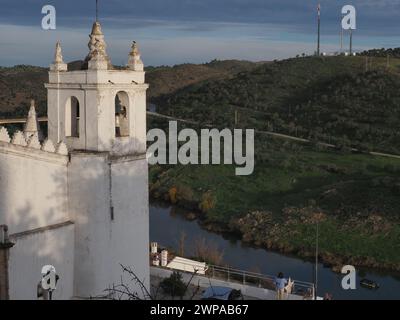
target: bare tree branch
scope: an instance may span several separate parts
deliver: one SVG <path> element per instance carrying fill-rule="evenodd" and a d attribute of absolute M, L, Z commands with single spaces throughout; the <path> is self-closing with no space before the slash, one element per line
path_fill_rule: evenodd
<path fill-rule="evenodd" d="M 112 288 L 104 290 L 107 294 L 108 299 L 116 300 L 116 299 L 120 300 L 124 299 L 131 300 L 142 300 L 144 299 L 153 300 L 157 299 L 161 285 L 160 283 L 156 288 L 154 296 L 150 293 L 144 284 L 144 281 L 140 280 L 133 270 L 129 267 L 120 264 L 122 269 L 123 275 L 121 275 L 120 284 L 113 284 Z M 130 286 L 124 282 L 123 274 L 128 274 L 128 276 L 130 281 L 138 287 L 140 288 L 141 295 L 137 291 L 132 291 Z M 199 270 L 195 268 L 195 272 L 191 276 L 185 287 L 184 293 L 181 299 L 186 295 L 194 278 L 197 274 Z M 200 288 L 199 282 L 197 286 L 190 296 L 190 300 L 193 300 L 196 295 L 199 292 Z"/>

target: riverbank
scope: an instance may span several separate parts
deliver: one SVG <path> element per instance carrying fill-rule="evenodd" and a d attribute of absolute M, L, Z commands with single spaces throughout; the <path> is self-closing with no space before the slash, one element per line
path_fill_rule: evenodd
<path fill-rule="evenodd" d="M 222 265 L 237 269 L 274 276 L 281 272 L 286 276 L 302 281 L 314 282 L 315 259 L 303 259 L 291 254 L 285 254 L 270 250 L 260 248 L 243 242 L 236 234 L 209 232 L 199 224 L 199 220 L 190 221 L 185 217 L 192 215 L 190 211 L 167 203 L 163 201 L 152 201 L 150 207 L 150 240 L 158 243 L 172 252 L 180 252 L 179 254 L 189 257 L 195 256 L 198 251 L 198 243 L 200 242 L 222 254 Z M 359 299 L 363 300 L 398 299 L 400 292 L 400 273 L 364 268 L 357 268 L 357 290 L 343 290 L 341 283 L 343 275 L 333 272 L 331 268 L 325 267 L 322 263 L 318 263 L 318 293 L 322 296 L 328 292 L 332 294 L 335 300 Z M 380 290 L 369 290 L 359 286 L 360 280 L 365 278 L 370 279 L 380 284 Z"/>
<path fill-rule="evenodd" d="M 232 220 L 229 224 L 213 221 L 208 221 L 200 210 L 195 209 L 199 204 L 192 203 L 189 207 L 187 203 L 180 208 L 188 210 L 183 216 L 189 221 L 197 221 L 203 229 L 218 234 L 226 235 L 240 239 L 244 243 L 252 247 L 264 249 L 287 255 L 293 255 L 308 261 L 314 261 L 315 257 L 315 248 L 312 247 L 315 242 L 315 232 L 316 224 L 314 219 L 323 219 L 319 222 L 320 234 L 320 243 L 331 236 L 322 233 L 331 230 L 336 230 L 335 232 L 340 229 L 339 222 L 326 221 L 326 217 L 311 217 L 314 208 L 304 208 L 300 210 L 293 208 L 287 209 L 287 214 L 299 213 L 300 212 L 306 213 L 306 215 L 301 215 L 296 219 L 290 218 L 282 225 L 277 223 L 273 223 L 269 213 L 261 212 L 256 212 L 250 213 L 241 218 Z M 352 265 L 363 268 L 374 269 L 381 271 L 391 271 L 400 272 L 400 263 L 381 262 L 371 257 L 343 255 L 327 251 L 321 248 L 319 254 L 319 261 L 337 273 L 341 273 L 341 268 L 345 265 Z M 299 233 L 298 226 L 298 222 L 302 223 L 304 228 L 304 223 L 310 227 L 305 229 L 309 230 L 309 236 L 304 236 L 308 232 Z M 167 204 L 179 207 L 179 203 L 173 203 L 165 197 L 161 200 Z M 379 221 L 375 227 L 378 228 L 386 222 Z M 370 223 L 374 219 L 381 220 L 375 217 L 370 219 L 367 223 Z M 156 202 L 161 199 L 152 198 Z M 308 222 L 306 216 L 310 216 Z M 355 226 L 349 226 L 350 229 Z"/>
<path fill-rule="evenodd" d="M 260 247 L 280 252 L 293 254 L 311 260 L 315 255 L 316 226 L 319 222 L 319 231 L 320 259 L 336 271 L 340 271 L 343 265 L 350 264 L 360 267 L 400 271 L 400 181 L 399 174 L 400 162 L 394 159 L 378 158 L 362 155 L 300 149 L 294 145 L 287 145 L 283 148 L 277 149 L 275 144 L 261 154 L 269 159 L 265 161 L 257 160 L 254 175 L 247 177 L 236 177 L 232 166 L 154 166 L 150 168 L 150 193 L 153 198 L 163 200 L 188 210 L 187 219 L 198 219 L 203 227 L 214 232 L 236 234 L 245 242 Z"/>

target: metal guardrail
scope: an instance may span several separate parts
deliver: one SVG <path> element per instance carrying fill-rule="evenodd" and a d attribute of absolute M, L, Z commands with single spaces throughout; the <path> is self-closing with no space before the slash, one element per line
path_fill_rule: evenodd
<path fill-rule="evenodd" d="M 233 268 L 206 264 L 207 268 L 205 276 L 211 279 L 220 280 L 250 286 L 272 290 L 275 290 L 275 279 L 276 277 L 259 273 L 246 271 Z M 296 279 L 290 279 L 295 283 L 291 294 L 302 295 L 311 299 L 315 299 L 315 287 L 313 283 L 295 280 Z M 194 274 L 188 271 L 184 271 L 180 269 L 176 271 Z M 157 266 L 160 268 L 165 268 L 170 270 L 174 270 L 173 268 Z M 182 266 L 186 264 L 181 261 Z M 193 265 L 189 266 L 193 269 Z M 200 273 L 199 276 L 203 276 Z"/>
<path fill-rule="evenodd" d="M 207 275 L 215 279 L 225 279 L 229 282 L 235 282 L 240 283 L 244 285 L 255 286 L 266 289 L 275 290 L 274 282 L 276 277 L 259 273 L 251 272 L 232 268 L 212 265 L 208 265 L 208 270 Z M 296 280 L 292 279 L 294 282 L 293 294 L 299 293 L 305 294 L 309 294 L 313 299 L 315 295 L 315 287 L 313 283 L 301 281 Z"/>

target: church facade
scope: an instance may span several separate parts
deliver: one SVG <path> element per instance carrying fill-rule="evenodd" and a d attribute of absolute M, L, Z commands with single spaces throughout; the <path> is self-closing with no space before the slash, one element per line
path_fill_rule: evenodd
<path fill-rule="evenodd" d="M 5 128 L 0 128 L 0 225 L 8 226 L 9 242 L 7 260 L 8 296 L 12 299 L 37 299 L 37 285 L 41 278 L 41 268 L 45 265 L 54 265 L 59 277 L 56 290 L 53 295 L 53 299 L 93 298 L 106 296 L 105 290 L 121 282 L 122 273 L 121 264 L 130 267 L 148 289 L 150 280 L 148 251 L 149 240 L 148 169 L 146 155 L 146 89 L 144 69 L 136 43 L 132 44 L 126 68 L 115 70 L 106 51 L 106 44 L 100 23 L 95 21 L 90 35 L 89 53 L 79 70 L 69 71 L 62 58 L 61 45 L 57 42 L 55 59 L 49 70 L 49 82 L 45 85 L 48 93 L 48 136 L 44 141 L 41 136 L 36 117 L 35 107 L 32 103 L 24 131 L 18 131 L 11 138 Z"/>

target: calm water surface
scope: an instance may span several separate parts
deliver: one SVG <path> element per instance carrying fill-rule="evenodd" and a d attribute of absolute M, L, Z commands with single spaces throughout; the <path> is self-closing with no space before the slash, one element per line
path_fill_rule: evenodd
<path fill-rule="evenodd" d="M 287 276 L 297 280 L 313 282 L 314 263 L 297 258 L 262 249 L 253 248 L 244 244 L 239 240 L 213 233 L 205 230 L 195 221 L 189 221 L 183 216 L 184 210 L 160 204 L 151 204 L 150 209 L 150 240 L 157 242 L 162 246 L 179 250 L 179 240 L 183 231 L 185 235 L 185 256 L 192 256 L 195 242 L 202 239 L 206 239 L 207 243 L 211 243 L 224 253 L 223 257 L 224 263 L 228 264 L 234 268 L 259 272 L 270 275 L 275 275 L 281 271 Z M 319 265 L 319 286 L 318 293 L 321 297 L 327 292 L 332 293 L 335 299 L 400 299 L 400 274 L 363 270 L 358 270 L 357 281 L 357 290 L 346 291 L 341 288 L 341 276 L 332 272 L 329 268 Z M 359 287 L 359 280 L 365 277 L 378 282 L 382 287 L 378 290 L 370 290 Z"/>

